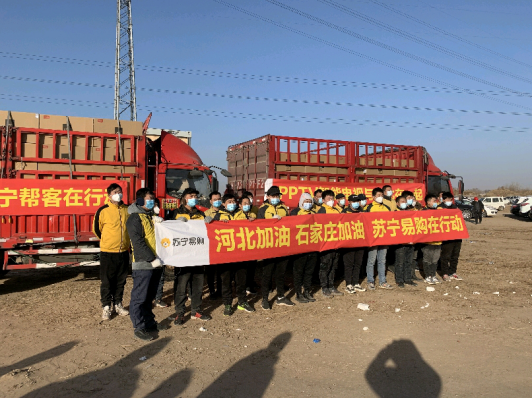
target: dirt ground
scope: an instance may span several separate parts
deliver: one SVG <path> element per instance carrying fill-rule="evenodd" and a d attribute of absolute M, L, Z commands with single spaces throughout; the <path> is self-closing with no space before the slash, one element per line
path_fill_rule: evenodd
<path fill-rule="evenodd" d="M 532 396 L 532 291 L 531 258 L 532 224 L 527 220 L 514 218 L 506 212 L 485 220 L 481 225 L 468 224 L 470 239 L 463 242 L 459 273 L 465 279 L 435 286 L 435 292 L 427 292 L 424 285 L 414 288 L 375 291 L 328 299 L 316 294 L 317 302 L 288 308 L 275 306 L 268 313 L 259 308 L 258 297 L 250 302 L 258 309 L 255 313 L 236 312 L 231 318 L 222 316 L 222 301 L 204 301 L 205 309 L 214 319 L 207 322 L 188 320 L 183 327 L 173 326 L 149 344 L 135 340 L 129 317 L 116 317 L 104 323 L 100 318 L 98 269 L 94 268 L 11 272 L 0 280 L 1 341 L 0 372 L 0 395 L 7 397 L 68 397 L 72 396 L 95 397 L 197 397 L 337 397 L 378 396 L 511 397 Z M 161 322 L 173 314 L 173 308 L 159 309 L 154 311 Z M 171 283 L 165 283 L 165 298 L 171 301 Z M 356 309 L 359 302 L 370 304 L 370 312 Z M 128 278 L 125 303 L 129 302 L 132 280 Z M 394 283 L 393 274 L 388 273 L 389 282 Z M 198 331 L 204 325 L 206 332 Z"/>

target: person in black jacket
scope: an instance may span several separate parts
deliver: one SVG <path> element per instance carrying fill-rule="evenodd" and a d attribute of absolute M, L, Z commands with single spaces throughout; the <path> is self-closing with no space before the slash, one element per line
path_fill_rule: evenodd
<path fill-rule="evenodd" d="M 472 209 L 473 216 L 475 220 L 475 224 L 481 224 L 482 222 L 482 217 L 484 210 L 484 206 L 482 202 L 478 200 L 478 197 L 474 197 L 474 201 L 471 204 L 473 208 Z"/>
<path fill-rule="evenodd" d="M 462 239 L 452 240 L 442 242 L 440 261 L 444 281 L 457 280 L 462 280 L 462 278 L 457 275 L 457 269 L 461 248 L 462 242 Z M 442 209 L 458 209 L 456 205 L 453 201 L 453 195 L 449 192 L 444 192 L 442 195 L 443 201 L 438 207 Z"/>

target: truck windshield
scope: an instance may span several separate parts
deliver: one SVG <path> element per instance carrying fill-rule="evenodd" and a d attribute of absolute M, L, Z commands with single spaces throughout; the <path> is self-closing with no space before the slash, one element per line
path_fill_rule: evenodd
<path fill-rule="evenodd" d="M 437 195 L 441 192 L 451 192 L 450 188 L 449 181 L 444 180 L 439 176 L 428 176 L 427 194 L 432 194 Z"/>
<path fill-rule="evenodd" d="M 199 193 L 198 199 L 201 206 L 211 207 L 208 200 L 209 193 L 211 192 L 211 185 L 208 176 L 204 173 L 199 177 L 191 177 L 189 174 L 190 170 L 174 169 L 168 169 L 166 173 L 166 191 L 168 195 L 179 199 L 186 188 L 195 188 Z"/>

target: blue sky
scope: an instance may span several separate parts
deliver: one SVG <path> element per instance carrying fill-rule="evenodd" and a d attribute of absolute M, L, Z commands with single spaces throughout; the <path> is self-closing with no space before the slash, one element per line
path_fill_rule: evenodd
<path fill-rule="evenodd" d="M 207 164 L 226 167 L 225 150 L 230 145 L 268 134 L 425 146 L 439 167 L 464 177 L 467 187 L 492 188 L 514 181 L 532 188 L 529 157 L 532 141 L 528 129 L 532 116 L 457 112 L 423 111 L 322 104 L 314 105 L 312 101 L 451 109 L 526 113 L 532 110 L 530 94 L 520 96 L 425 64 L 366 42 L 285 10 L 264 0 L 225 0 L 230 3 L 337 45 L 445 83 L 471 90 L 492 91 L 492 97 L 515 105 L 508 104 L 469 94 L 439 92 L 435 89 L 399 90 L 396 86 L 438 87 L 442 85 L 331 47 L 239 12 L 211 0 L 145 1 L 133 1 L 133 17 L 136 64 L 190 70 L 215 71 L 215 75 L 157 72 L 150 68 L 137 68 L 137 87 L 203 93 L 198 95 L 164 94 L 138 90 L 139 120 L 146 118 L 149 109 L 153 109 L 152 127 L 191 130 L 193 147 Z M 530 46 L 532 5 L 523 0 L 493 1 L 379 0 L 423 21 L 527 65 L 520 64 L 445 35 L 390 11 L 369 0 L 339 0 L 335 2 L 428 41 L 474 59 L 475 65 L 411 41 L 337 10 L 316 0 L 279 0 L 285 4 L 354 32 L 501 87 L 524 93 L 532 93 L 532 84 L 527 81 L 532 69 Z M 1 0 L 0 7 L 3 11 L 1 56 L 3 76 L 113 85 L 116 5 L 112 0 L 71 1 Z M 0 79 L 0 109 L 64 115 L 112 118 L 113 89 Z M 359 124 L 286 122 L 271 120 L 215 117 L 223 112 L 370 121 Z M 438 129 L 388 127 L 376 121 L 505 127 L 509 129 Z M 5 53 L 15 53 L 109 62 L 110 67 L 51 62 L 14 58 Z M 310 104 L 208 97 L 204 93 L 310 101 Z M 78 106 L 69 101 L 29 102 L 14 96 L 45 97 L 87 102 L 94 106 Z M 284 77 L 281 82 L 255 79 L 230 78 L 227 73 Z M 196 110 L 184 114 L 155 111 L 156 106 Z M 302 83 L 303 79 L 327 80 L 329 84 Z M 373 83 L 384 88 L 364 88 L 358 83 Z M 358 82 L 350 85 L 332 85 L 330 81 Z M 503 73 L 480 67 L 478 62 L 487 64 Z"/>

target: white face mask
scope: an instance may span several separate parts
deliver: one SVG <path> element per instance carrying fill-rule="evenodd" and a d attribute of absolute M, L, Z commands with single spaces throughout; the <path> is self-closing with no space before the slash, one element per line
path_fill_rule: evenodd
<path fill-rule="evenodd" d="M 376 200 L 375 201 L 378 203 L 382 203 L 383 201 L 383 197 L 378 197 L 374 199 Z"/>
<path fill-rule="evenodd" d="M 155 214 L 159 214 L 160 210 L 161 209 L 157 206 L 156 205 L 153 209 L 153 210 Z"/>
<path fill-rule="evenodd" d="M 333 207 L 334 203 L 334 200 L 329 200 L 331 201 L 327 201 L 326 204 L 327 206 L 332 207 Z"/>
<path fill-rule="evenodd" d="M 116 202 L 120 202 L 122 199 L 123 198 L 123 194 L 121 193 L 116 193 L 111 196 L 111 199 Z"/>

